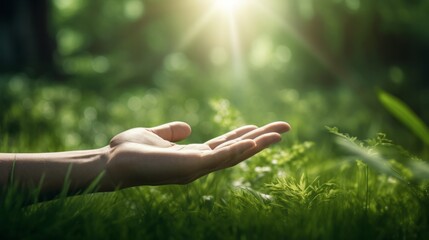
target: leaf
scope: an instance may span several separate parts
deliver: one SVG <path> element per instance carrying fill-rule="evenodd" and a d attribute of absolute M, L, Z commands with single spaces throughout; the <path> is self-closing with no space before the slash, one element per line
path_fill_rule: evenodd
<path fill-rule="evenodd" d="M 381 90 L 380 89 L 378 96 L 380 101 L 383 105 L 389 112 L 406 126 L 418 137 L 427 145 L 429 145 L 429 129 L 421 119 L 404 103 L 399 99 Z"/>

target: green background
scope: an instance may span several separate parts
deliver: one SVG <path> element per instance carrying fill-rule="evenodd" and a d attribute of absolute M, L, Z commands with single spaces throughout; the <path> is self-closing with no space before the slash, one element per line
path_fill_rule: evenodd
<path fill-rule="evenodd" d="M 186 142 L 201 142 L 244 124 L 260 125 L 279 120 L 290 122 L 292 129 L 277 146 L 233 169 L 211 175 L 187 186 L 147 187 L 54 201 L 21 208 L 28 196 L 3 190 L 1 225 L 10 227 L 6 235 L 27 238 L 35 231 L 39 237 L 62 234 L 66 237 L 128 238 L 145 236 L 149 238 L 258 238 L 262 236 L 299 238 L 349 238 L 349 231 L 357 237 L 424 239 L 427 235 L 428 198 L 426 185 L 429 169 L 425 162 L 429 155 L 425 123 L 429 123 L 429 90 L 427 81 L 429 46 L 429 1 L 313 0 L 288 0 L 246 1 L 229 13 L 213 0 L 102 0 L 84 1 L 78 0 L 29 1 L 22 0 L 3 4 L 0 24 L 0 152 L 38 152 L 86 149 L 105 146 L 115 134 L 132 127 L 149 127 L 172 121 L 186 121 L 193 127 L 193 133 Z M 336 127 L 362 141 L 340 134 L 347 143 L 339 143 L 327 127 Z M 8 204 L 14 197 L 23 200 Z M 373 157 L 372 152 L 381 152 L 381 156 Z M 113 205 L 111 211 L 99 211 Z M 28 230 L 18 233 L 24 225 Z"/>

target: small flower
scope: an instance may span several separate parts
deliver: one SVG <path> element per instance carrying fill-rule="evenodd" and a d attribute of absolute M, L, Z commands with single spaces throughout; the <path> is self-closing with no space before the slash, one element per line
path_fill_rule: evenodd
<path fill-rule="evenodd" d="M 212 201 L 214 199 L 213 195 L 205 195 L 201 197 L 204 199 L 202 200 L 207 201 Z"/>
<path fill-rule="evenodd" d="M 270 168 L 272 167 L 266 166 L 262 167 L 255 167 L 255 171 L 258 173 L 271 172 L 272 169 Z"/>
<path fill-rule="evenodd" d="M 265 200 L 272 200 L 272 196 L 268 194 L 266 194 L 260 193 L 260 196 Z"/>

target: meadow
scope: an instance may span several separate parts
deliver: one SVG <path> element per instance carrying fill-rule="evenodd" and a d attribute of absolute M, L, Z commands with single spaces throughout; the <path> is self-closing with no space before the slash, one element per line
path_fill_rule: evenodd
<path fill-rule="evenodd" d="M 244 20 L 253 10 L 237 14 L 236 29 L 218 19 L 201 23 L 194 21 L 204 8 L 197 0 L 187 0 L 179 4 L 172 1 L 126 1 L 123 12 L 119 13 L 117 1 L 106 0 L 98 16 L 91 15 L 100 2 L 86 3 L 79 1 L 52 1 L 52 18 L 57 46 L 55 64 L 61 75 L 23 71 L 3 72 L 0 76 L 0 152 L 47 152 L 97 148 L 105 146 L 115 134 L 133 127 L 151 127 L 172 121 L 185 121 L 193 127 L 193 133 L 184 143 L 202 142 L 245 124 L 261 125 L 274 121 L 287 121 L 292 127 L 281 142 L 232 168 L 209 174 L 187 185 L 149 186 L 135 187 L 108 193 L 94 193 L 94 185 L 80 195 L 70 196 L 65 192 L 50 201 L 40 201 L 37 191 L 24 191 L 13 184 L 0 190 L 0 239 L 343 239 L 429 239 L 429 136 L 427 104 L 429 100 L 425 81 L 424 54 L 429 48 L 421 41 L 429 36 L 423 21 L 428 4 L 422 2 L 414 5 L 398 0 L 388 9 L 370 1 L 269 1 L 270 12 L 255 13 L 250 24 Z M 408 42 L 400 46 L 418 55 L 401 56 L 400 62 L 392 52 L 399 46 L 383 44 L 389 36 L 405 36 Z M 373 22 L 363 19 L 380 19 L 380 29 L 372 30 Z M 353 24 L 355 31 L 347 32 L 347 24 Z M 317 32 L 318 23 L 324 26 L 324 31 Z"/>
<path fill-rule="evenodd" d="M 38 202 L 37 194 L 21 192 L 12 186 L 2 191 L 1 206 L 1 231 L 4 238 L 48 238 L 53 237 L 95 239 L 141 238 L 202 239 L 210 238 L 235 239 L 285 238 L 296 239 L 308 238 L 327 239 L 339 238 L 356 239 L 368 238 L 423 239 L 429 235 L 427 226 L 429 201 L 427 189 L 428 165 L 388 139 L 387 134 L 379 133 L 364 140 L 341 133 L 334 127 L 321 126 L 318 119 L 311 118 L 315 111 L 309 109 L 307 113 L 293 114 L 287 111 L 293 129 L 284 136 L 283 142 L 242 163 L 231 169 L 211 174 L 188 185 L 150 187 L 144 186 L 122 190 L 111 193 L 97 193 L 71 197 L 59 196 L 54 201 Z M 44 85 L 33 88 L 25 80 L 16 78 L 10 81 L 6 92 L 18 99 L 25 97 L 23 102 L 16 100 L 5 114 L 7 120 L 26 130 L 10 136 L 2 135 L 1 148 L 3 152 L 36 152 L 81 149 L 104 146 L 115 131 L 138 124 L 151 125 L 175 119 L 174 111 L 165 114 L 163 106 L 170 106 L 173 102 L 163 95 L 161 90 L 130 90 L 112 100 L 94 93 L 82 93 L 71 87 Z M 175 102 L 185 121 L 192 122 L 193 117 L 200 118 L 190 141 L 201 141 L 208 136 L 215 136 L 247 122 L 245 116 L 226 99 L 213 99 L 207 103 L 209 107 L 202 107 L 203 101 L 191 101 L 185 97 L 183 103 Z M 304 129 L 305 135 L 315 134 L 309 139 L 302 139 L 299 128 L 318 128 L 309 133 Z M 196 108 L 203 108 L 206 113 L 194 116 Z M 272 120 L 264 115 L 253 122 Z M 305 99 L 306 105 L 317 100 Z M 104 102 L 110 102 L 104 110 Z M 274 119 L 289 119 L 285 116 Z M 256 105 L 254 112 L 260 111 Z"/>

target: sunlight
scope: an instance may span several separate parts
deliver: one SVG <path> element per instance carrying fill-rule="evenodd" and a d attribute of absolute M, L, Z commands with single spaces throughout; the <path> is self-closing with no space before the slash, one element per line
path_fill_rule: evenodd
<path fill-rule="evenodd" d="M 230 45 L 232 53 L 233 66 L 234 78 L 240 82 L 246 77 L 246 74 L 243 63 L 243 58 L 241 52 L 240 40 L 235 19 L 232 17 L 230 17 L 228 23 L 229 21 L 229 29 Z"/>
<path fill-rule="evenodd" d="M 232 65 L 233 75 L 236 80 L 236 84 L 241 84 L 246 77 L 245 65 L 241 51 L 241 44 L 239 31 L 236 20 L 237 14 L 238 12 L 243 10 L 246 4 L 248 4 L 250 0 L 215 0 L 214 5 L 217 10 L 227 15 L 226 21 L 228 26 L 230 46 L 232 58 Z"/>
<path fill-rule="evenodd" d="M 216 0 L 216 4 L 217 8 L 223 11 L 228 12 L 230 13 L 235 11 L 245 3 L 245 0 Z"/>
<path fill-rule="evenodd" d="M 188 45 L 192 43 L 192 42 L 195 38 L 207 25 L 212 20 L 214 13 L 213 9 L 209 9 L 211 10 L 207 12 L 202 15 L 199 19 L 195 21 L 194 25 L 192 25 L 188 31 L 184 34 L 183 38 L 179 41 L 177 47 L 176 45 L 176 50 L 181 50 L 185 49 Z"/>
<path fill-rule="evenodd" d="M 229 45 L 231 60 L 230 64 L 232 77 L 235 79 L 234 84 L 241 85 L 248 75 L 245 61 L 243 57 L 241 40 L 239 19 L 242 19 L 244 13 L 247 15 L 251 13 L 248 8 L 251 4 L 253 0 L 212 0 L 211 3 L 207 7 L 207 11 L 202 12 L 200 17 L 195 20 L 194 22 L 179 40 L 175 51 L 182 51 L 192 44 L 203 31 L 207 29 L 207 27 L 214 27 L 214 31 L 218 29 L 225 35 L 220 35 L 218 46 L 227 44 L 229 41 Z M 229 46 L 223 46 L 227 48 Z"/>
<path fill-rule="evenodd" d="M 347 81 L 351 81 L 347 76 L 346 70 L 344 70 L 340 63 L 336 62 L 330 58 L 328 54 L 320 49 L 313 43 L 303 36 L 302 33 L 291 24 L 283 19 L 274 9 L 266 7 L 265 5 L 257 2 L 253 2 L 257 5 L 256 9 L 257 9 L 269 19 L 274 23 L 282 27 L 284 32 L 289 34 L 293 38 L 300 44 L 302 48 L 306 50 L 329 71 L 334 75 L 341 79 Z"/>

